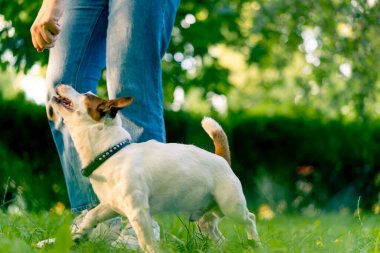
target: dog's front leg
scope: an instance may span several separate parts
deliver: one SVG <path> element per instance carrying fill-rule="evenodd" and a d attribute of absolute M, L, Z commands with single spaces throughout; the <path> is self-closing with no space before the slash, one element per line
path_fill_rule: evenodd
<path fill-rule="evenodd" d="M 149 207 L 148 201 L 148 197 L 144 194 L 138 192 L 135 193 L 120 199 L 120 201 L 118 201 L 120 210 L 125 214 L 129 220 L 133 228 L 136 233 L 140 248 L 145 252 L 152 253 L 158 252 L 153 230 L 152 225 L 152 220 Z"/>
<path fill-rule="evenodd" d="M 108 204 L 99 204 L 99 205 L 89 211 L 85 214 L 85 216 L 79 225 L 77 231 L 73 233 L 72 237 L 75 242 L 79 242 L 80 240 L 85 238 L 94 227 L 99 223 L 106 220 L 114 217 L 118 214 L 112 210 Z"/>
<path fill-rule="evenodd" d="M 148 209 L 144 209 L 136 210 L 137 209 L 133 210 L 133 214 L 128 216 L 130 222 L 133 228 L 136 233 L 140 248 L 145 252 L 151 253 L 158 252 L 157 249 L 154 234 L 154 232 L 152 228 L 152 220 Z"/>

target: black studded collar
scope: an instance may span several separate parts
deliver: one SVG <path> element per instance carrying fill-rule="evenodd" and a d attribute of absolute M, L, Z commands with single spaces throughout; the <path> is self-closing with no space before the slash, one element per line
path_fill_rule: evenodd
<path fill-rule="evenodd" d="M 80 170 L 83 176 L 88 177 L 102 164 L 112 156 L 119 151 L 129 144 L 130 144 L 130 140 L 128 139 L 125 140 L 113 146 L 107 150 L 96 157 L 90 164 Z"/>

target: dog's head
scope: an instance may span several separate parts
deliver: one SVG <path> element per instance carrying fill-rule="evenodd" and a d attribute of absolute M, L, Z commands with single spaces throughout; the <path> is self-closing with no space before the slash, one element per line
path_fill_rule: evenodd
<path fill-rule="evenodd" d="M 133 101 L 133 97 L 123 97 L 110 100 L 105 100 L 89 92 L 82 94 L 78 93 L 75 89 L 70 86 L 62 84 L 56 87 L 56 91 L 57 95 L 52 97 L 51 103 L 53 107 L 61 116 L 66 122 L 72 121 L 79 122 L 88 121 L 94 123 L 104 121 L 107 119 L 114 119 L 116 116 L 118 111 L 123 108 L 130 105 Z"/>

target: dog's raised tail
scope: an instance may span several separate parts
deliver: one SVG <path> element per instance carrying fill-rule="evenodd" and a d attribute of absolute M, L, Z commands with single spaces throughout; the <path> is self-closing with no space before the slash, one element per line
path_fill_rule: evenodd
<path fill-rule="evenodd" d="M 214 119 L 207 117 L 205 117 L 202 121 L 202 126 L 203 128 L 211 138 L 213 140 L 215 148 L 215 154 L 216 154 L 222 157 L 227 161 L 230 166 L 231 164 L 230 150 L 229 148 L 227 136 L 222 128 Z"/>

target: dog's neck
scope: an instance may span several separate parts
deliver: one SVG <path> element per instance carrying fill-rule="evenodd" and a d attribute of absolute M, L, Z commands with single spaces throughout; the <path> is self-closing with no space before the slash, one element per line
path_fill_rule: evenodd
<path fill-rule="evenodd" d="M 115 122 L 111 124 L 108 124 L 104 122 L 100 122 L 96 124 L 81 125 L 83 124 L 72 124 L 68 123 L 66 124 L 70 133 L 72 139 L 75 147 L 79 155 L 81 162 L 83 168 L 93 161 L 95 157 L 109 148 L 126 139 L 131 139 L 130 134 L 122 127 L 120 122 Z"/>

